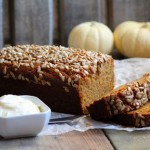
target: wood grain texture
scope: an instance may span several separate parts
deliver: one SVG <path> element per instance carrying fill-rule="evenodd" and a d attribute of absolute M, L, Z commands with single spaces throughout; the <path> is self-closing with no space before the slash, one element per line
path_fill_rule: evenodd
<path fill-rule="evenodd" d="M 14 33 L 14 39 L 13 43 L 16 44 L 42 44 L 40 45 L 47 44 L 52 44 L 53 38 L 53 1 L 51 0 L 14 0 L 13 2 L 13 6 L 12 10 L 14 11 L 14 16 L 13 20 L 14 20 L 13 24 L 14 26 L 13 35 Z"/>
<path fill-rule="evenodd" d="M 3 46 L 3 0 L 0 0 L 0 48 L 4 47 Z"/>
<path fill-rule="evenodd" d="M 54 34 L 53 32 L 54 37 L 53 35 L 53 41 L 54 45 L 57 45 L 59 42 L 59 31 L 60 33 L 59 29 L 60 31 L 59 24 L 59 11 L 58 4 L 59 0 L 54 0 L 53 3 L 54 8 L 53 6 L 54 11 L 53 9 L 54 13 L 53 15 L 55 16 L 53 16 L 54 20 L 53 18 L 54 22 L 54 32 L 53 30 Z"/>
<path fill-rule="evenodd" d="M 3 0 L 3 6 L 4 10 L 3 15 L 4 19 L 2 20 L 4 21 L 3 26 L 4 24 L 3 30 L 4 34 L 3 32 L 4 36 L 4 44 L 6 44 L 10 43 L 10 9 L 9 0 Z"/>
<path fill-rule="evenodd" d="M 14 139 L 10 140 L 6 140 L 0 139 L 0 149 L 3 150 L 50 150 L 79 150 L 113 150 L 113 148 L 110 143 L 101 130 L 88 130 L 90 131 L 82 132 L 84 133 L 75 131 L 64 134 L 57 136 L 43 136 L 30 138 Z"/>
<path fill-rule="evenodd" d="M 149 150 L 150 148 L 149 142 L 150 140 L 150 131 L 139 131 L 131 132 L 121 131 L 109 130 L 105 130 L 106 133 L 111 142 L 114 145 L 115 149 L 120 150 Z"/>
<path fill-rule="evenodd" d="M 67 42 L 68 36 L 72 28 L 76 25 L 83 22 L 90 21 L 99 21 L 105 23 L 107 23 L 106 15 L 107 15 L 106 5 L 106 1 L 104 0 L 76 0 L 72 1 L 68 0 L 61 0 L 59 5 L 60 13 L 60 42 L 61 44 L 66 46 L 67 44 Z"/>
<path fill-rule="evenodd" d="M 108 23 L 111 28 L 112 29 L 113 29 L 120 23 L 124 21 L 130 20 L 139 21 L 149 21 L 150 19 L 150 10 L 149 12 L 150 5 L 150 1 L 148 0 L 108 0 Z"/>

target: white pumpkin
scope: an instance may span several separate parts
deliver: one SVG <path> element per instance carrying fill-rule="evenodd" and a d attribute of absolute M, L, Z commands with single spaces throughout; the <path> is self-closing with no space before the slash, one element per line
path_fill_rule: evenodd
<path fill-rule="evenodd" d="M 97 22 L 84 22 L 86 23 L 82 23 L 74 27 L 71 32 L 68 39 L 68 44 L 70 47 L 79 48 L 85 49 L 93 51 L 100 52 L 107 54 L 108 54 L 112 51 L 113 47 L 114 40 L 113 39 L 113 34 L 111 30 L 105 25 L 101 23 Z"/>
<path fill-rule="evenodd" d="M 114 40 L 115 46 L 118 51 L 124 55 L 128 57 L 150 57 L 150 23 L 137 22 L 131 21 L 126 21 L 117 26 L 114 32 Z"/>

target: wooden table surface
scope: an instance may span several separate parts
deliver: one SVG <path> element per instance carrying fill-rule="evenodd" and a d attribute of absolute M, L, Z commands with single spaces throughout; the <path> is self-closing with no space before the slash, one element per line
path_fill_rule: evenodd
<path fill-rule="evenodd" d="M 108 130 L 92 129 L 94 130 L 89 130 L 85 132 L 80 132 L 74 131 L 66 133 L 61 135 L 53 136 L 42 136 L 25 138 L 15 139 L 0 139 L 0 150 L 111 150 L 115 149 L 120 150 L 150 150 L 150 143 L 149 145 L 150 139 L 150 131 L 140 131 L 130 132 L 122 131 Z"/>

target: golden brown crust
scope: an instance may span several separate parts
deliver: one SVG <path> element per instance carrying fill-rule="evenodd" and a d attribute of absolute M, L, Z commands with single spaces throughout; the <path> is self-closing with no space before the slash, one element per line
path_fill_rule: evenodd
<path fill-rule="evenodd" d="M 110 59 L 111 59 L 110 56 L 99 53 L 96 53 L 79 49 L 67 48 L 60 46 L 61 47 L 55 46 L 49 46 L 29 45 L 17 45 L 19 46 L 3 48 L 0 52 L 0 63 L 3 64 L 0 69 L 5 76 L 9 76 L 14 78 L 18 78 L 18 76 L 14 76 L 16 72 L 20 73 L 20 72 L 24 74 L 29 71 L 31 75 L 36 73 L 38 79 L 39 78 L 43 78 L 43 76 L 46 76 L 45 73 L 51 73 L 58 77 L 59 78 L 64 81 L 67 81 L 69 85 L 70 84 L 74 85 L 80 78 L 85 77 L 89 75 L 97 73 L 98 71 L 97 69 L 100 64 Z M 32 80 L 40 84 L 37 79 L 30 79 Z M 23 70 L 25 70 L 25 73 L 24 72 Z"/>
<path fill-rule="evenodd" d="M 98 101 L 95 102 L 88 108 L 92 118 L 99 120 L 99 119 L 104 118 L 111 118 L 112 116 L 128 112 L 134 110 L 138 109 L 147 103 L 150 98 L 150 74 L 146 74 L 141 78 L 135 81 L 119 87 L 116 89 L 108 93 L 104 96 Z M 95 116 L 96 113 L 96 118 Z"/>

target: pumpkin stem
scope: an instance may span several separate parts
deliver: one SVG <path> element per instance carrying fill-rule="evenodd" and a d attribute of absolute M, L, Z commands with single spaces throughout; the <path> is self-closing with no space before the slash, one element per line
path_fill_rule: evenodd
<path fill-rule="evenodd" d="M 149 24 L 145 23 L 140 27 L 145 28 L 149 26 L 147 25 Z"/>
<path fill-rule="evenodd" d="M 90 26 L 93 26 L 95 23 L 95 21 L 92 21 Z"/>

